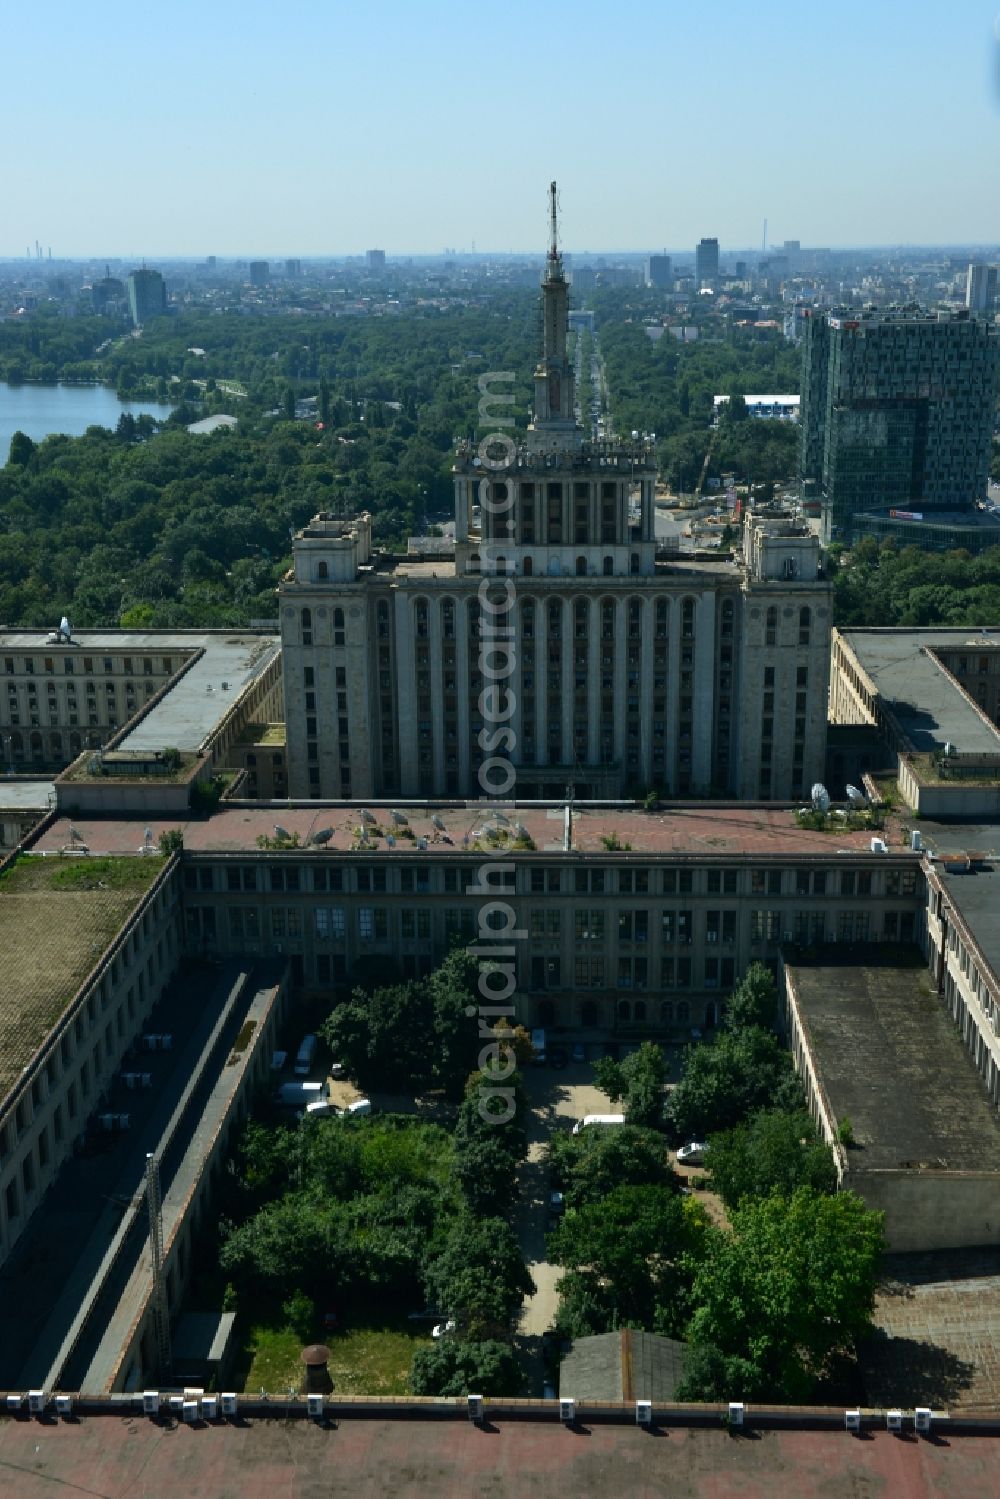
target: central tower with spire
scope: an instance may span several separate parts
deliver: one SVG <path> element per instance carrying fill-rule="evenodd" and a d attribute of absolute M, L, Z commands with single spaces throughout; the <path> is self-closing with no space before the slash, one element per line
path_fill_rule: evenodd
<path fill-rule="evenodd" d="M 541 357 L 534 374 L 534 407 L 533 420 L 529 427 L 529 447 L 533 452 L 573 449 L 579 448 L 584 434 L 576 422 L 574 371 L 567 354 L 569 291 L 558 243 L 557 184 L 552 180 L 549 190 L 549 246 L 542 285 L 543 343 Z"/>

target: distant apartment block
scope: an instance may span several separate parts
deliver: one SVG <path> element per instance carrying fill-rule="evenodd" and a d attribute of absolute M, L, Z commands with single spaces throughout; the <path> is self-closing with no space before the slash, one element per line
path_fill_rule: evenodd
<path fill-rule="evenodd" d="M 970 525 L 976 502 L 986 496 L 1000 356 L 998 330 L 966 313 L 927 315 L 912 307 L 860 314 L 813 315 L 803 318 L 800 469 L 803 482 L 821 498 L 824 540 L 851 543 L 859 534 L 902 534 L 921 545 L 920 527 L 935 524 L 947 533 L 952 524 L 983 533 L 984 544 L 996 540 L 993 525 Z"/>
<path fill-rule="evenodd" d="M 142 326 L 152 318 L 165 313 L 167 304 L 165 284 L 162 275 L 158 271 L 144 267 L 130 273 L 127 284 L 129 309 L 132 322 L 136 326 Z"/>
<path fill-rule="evenodd" d="M 696 248 L 695 255 L 695 277 L 696 289 L 709 285 L 714 285 L 719 276 L 719 242 L 716 237 L 702 239 Z"/>
<path fill-rule="evenodd" d="M 267 285 L 270 277 L 270 266 L 268 261 L 252 261 L 249 266 L 250 285 L 255 288 L 262 288 Z"/>
<path fill-rule="evenodd" d="M 655 289 L 670 290 L 673 284 L 672 261 L 671 256 L 665 253 L 649 255 L 646 265 L 646 283 L 648 287 Z"/>
<path fill-rule="evenodd" d="M 371 249 L 366 252 L 365 260 L 367 269 L 371 272 L 376 273 L 380 273 L 385 270 L 386 262 L 386 254 L 384 250 L 380 249 Z"/>
<path fill-rule="evenodd" d="M 997 295 L 998 267 L 982 264 L 970 263 L 967 273 L 965 305 L 970 312 L 989 315 L 997 309 Z"/>

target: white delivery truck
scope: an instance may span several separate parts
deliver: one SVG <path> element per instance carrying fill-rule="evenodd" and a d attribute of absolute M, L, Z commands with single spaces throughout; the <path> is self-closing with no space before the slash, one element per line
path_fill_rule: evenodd
<path fill-rule="evenodd" d="M 625 1121 L 624 1114 L 592 1114 L 586 1116 L 575 1124 L 572 1131 L 573 1135 L 578 1135 L 586 1128 L 593 1126 L 604 1126 L 623 1125 Z"/>

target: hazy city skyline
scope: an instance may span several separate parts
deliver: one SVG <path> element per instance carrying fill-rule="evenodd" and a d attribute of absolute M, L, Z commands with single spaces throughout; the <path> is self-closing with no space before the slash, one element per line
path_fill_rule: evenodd
<path fill-rule="evenodd" d="M 8 18 L 10 69 L 2 105 L 8 151 L 2 256 L 20 256 L 37 240 L 55 256 L 348 255 L 379 244 L 391 255 L 463 250 L 531 252 L 544 244 L 545 187 L 552 176 L 561 184 L 564 245 L 577 251 L 692 247 L 702 235 L 718 235 L 722 249 L 759 246 L 766 216 L 770 242 L 842 246 L 996 243 L 1000 123 L 995 6 L 962 0 L 947 12 L 923 0 L 894 16 L 850 0 L 832 14 L 771 0 L 753 10 L 651 7 L 629 0 L 612 13 L 586 2 L 569 13 L 514 3 L 480 15 L 443 0 L 428 15 L 389 0 L 376 15 L 305 0 L 279 13 L 258 3 L 204 7 L 182 0 L 166 16 L 141 11 L 119 27 L 95 28 L 88 14 L 59 0 L 44 30 L 27 10 Z"/>

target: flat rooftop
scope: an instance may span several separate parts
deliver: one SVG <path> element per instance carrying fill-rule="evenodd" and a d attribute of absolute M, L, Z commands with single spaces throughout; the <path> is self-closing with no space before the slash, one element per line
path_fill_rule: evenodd
<path fill-rule="evenodd" d="M 120 742 L 119 749 L 150 750 L 171 746 L 192 753 L 199 752 L 242 691 L 255 680 L 281 652 L 277 635 L 218 631 L 137 632 L 119 631 L 74 633 L 71 644 L 49 644 L 45 631 L 18 631 L 0 630 L 0 649 L 21 654 L 35 653 L 56 656 L 82 654 L 177 656 L 177 665 L 199 651 L 203 652 L 199 660 L 181 675 L 139 724 Z"/>
<path fill-rule="evenodd" d="M 0 878 L 0 970 L 4 975 L 0 993 L 0 1099 L 12 1088 L 83 982 L 164 865 L 159 856 L 111 863 L 78 858 L 63 861 L 22 858 Z"/>
<path fill-rule="evenodd" d="M 258 837 L 273 839 L 278 826 L 307 848 L 317 833 L 331 832 L 321 846 L 327 853 L 359 849 L 361 829 L 368 827 L 367 853 L 405 854 L 419 851 L 419 839 L 426 839 L 426 851 L 463 857 L 498 846 L 513 846 L 513 851 L 531 852 L 530 844 L 517 833 L 521 827 L 537 853 L 653 856 L 684 855 L 700 859 L 754 855 L 794 860 L 820 856 L 832 858 L 839 852 L 871 854 L 871 831 L 817 831 L 797 826 L 792 807 L 726 805 L 665 807 L 651 812 L 629 808 L 575 808 L 568 813 L 565 804 L 504 806 L 508 827 L 499 826 L 487 807 L 480 809 L 463 804 L 396 808 L 408 821 L 396 824 L 388 807 L 372 807 L 373 825 L 363 822 L 360 803 L 325 805 L 312 803 L 224 806 L 209 819 L 74 818 L 72 824 L 92 853 L 135 854 L 142 846 L 145 827 L 150 826 L 155 841 L 164 830 L 182 829 L 185 848 L 194 852 L 259 852 Z M 62 817 L 42 833 L 33 847 L 40 852 L 58 851 L 70 842 L 70 820 Z M 898 818 L 889 817 L 882 833 L 892 854 L 910 854 Z"/>
<path fill-rule="evenodd" d="M 215 1499 L 238 1493 L 242 1499 L 306 1499 L 321 1494 L 367 1499 L 425 1499 L 429 1493 L 444 1499 L 565 1499 L 603 1499 L 618 1490 L 645 1499 L 660 1495 L 739 1495 L 741 1499 L 908 1495 L 920 1499 L 995 1499 L 1000 1442 L 992 1435 L 973 1434 L 904 1441 L 883 1430 L 860 1442 L 842 1429 L 757 1431 L 753 1440 L 735 1439 L 716 1421 L 709 1428 L 661 1429 L 659 1437 L 635 1426 L 582 1422 L 577 1429 L 563 1428 L 556 1415 L 530 1423 L 497 1418 L 483 1431 L 466 1420 L 341 1419 L 333 1430 L 305 1420 L 259 1419 L 199 1427 L 177 1424 L 175 1428 L 130 1415 L 87 1418 L 66 1422 L 0 1418 L 0 1454 L 6 1499 L 47 1499 L 56 1492 Z"/>
<path fill-rule="evenodd" d="M 850 1120 L 858 1148 L 849 1152 L 849 1173 L 919 1167 L 1000 1173 L 1000 1126 L 961 1039 L 937 994 L 917 950 L 869 948 L 828 956 L 813 964 L 791 962 L 786 969 L 797 993 L 811 1052 L 836 1121 Z"/>
<path fill-rule="evenodd" d="M 933 653 L 936 647 L 958 648 L 976 638 L 977 631 L 967 628 L 955 630 L 845 630 L 840 633 L 892 712 L 915 751 L 931 753 L 951 740 L 961 753 L 1000 753 L 1000 734 L 980 715 Z"/>
<path fill-rule="evenodd" d="M 0 782 L 0 811 L 44 811 L 54 803 L 55 789 L 52 780 L 32 780 L 9 778 L 2 778 Z"/>

